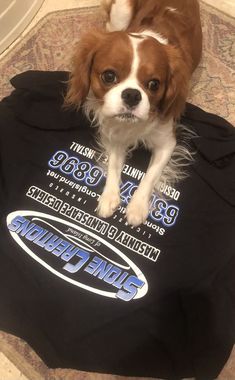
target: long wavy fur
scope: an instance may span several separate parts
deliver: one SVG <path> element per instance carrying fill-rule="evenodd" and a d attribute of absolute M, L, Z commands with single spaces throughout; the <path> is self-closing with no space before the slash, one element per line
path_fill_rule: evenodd
<path fill-rule="evenodd" d="M 176 133 L 177 143 L 170 160 L 165 168 L 162 173 L 160 180 L 161 184 L 167 185 L 172 187 L 178 182 L 188 177 L 189 173 L 188 172 L 188 166 L 193 164 L 196 151 L 192 147 L 191 140 L 197 137 L 196 133 L 184 125 L 180 123 L 176 125 Z M 158 191 L 159 184 L 156 185 L 156 191 Z"/>

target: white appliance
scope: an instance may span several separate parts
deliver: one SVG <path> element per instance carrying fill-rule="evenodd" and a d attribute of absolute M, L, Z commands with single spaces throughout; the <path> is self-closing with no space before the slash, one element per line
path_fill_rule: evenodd
<path fill-rule="evenodd" d="M 4 51 L 22 32 L 25 28 L 30 22 L 41 6 L 44 0 L 0 0 L 0 53 Z"/>

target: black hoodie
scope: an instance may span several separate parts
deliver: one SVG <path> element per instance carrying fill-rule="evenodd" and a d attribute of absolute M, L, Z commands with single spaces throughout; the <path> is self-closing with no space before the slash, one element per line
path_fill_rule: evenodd
<path fill-rule="evenodd" d="M 153 196 L 153 206 L 146 223 L 136 228 L 129 227 L 125 220 L 125 207 L 145 172 L 150 154 L 142 149 L 135 150 L 123 169 L 121 189 L 122 205 L 112 218 L 105 220 L 98 218 L 95 212 L 97 201 L 105 182 L 105 174 L 102 164 L 105 159 L 97 150 L 94 130 L 82 113 L 62 108 L 68 72 L 26 72 L 15 77 L 10 81 L 16 90 L 0 103 L 0 258 L 0 328 L 23 338 L 33 347 L 49 367 L 75 368 L 81 370 L 133 376 L 156 377 L 173 380 L 193 376 L 198 380 L 210 380 L 216 378 L 228 359 L 234 343 L 235 318 L 235 129 L 224 120 L 189 104 L 181 122 L 198 135 L 191 140 L 192 149 L 196 149 L 195 162 L 187 168 L 189 176 L 172 188 L 161 188 L 162 196 Z"/>

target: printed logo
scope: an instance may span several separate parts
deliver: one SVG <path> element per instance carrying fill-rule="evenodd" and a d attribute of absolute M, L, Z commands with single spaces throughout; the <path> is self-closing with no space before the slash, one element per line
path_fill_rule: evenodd
<path fill-rule="evenodd" d="M 145 296 L 148 290 L 148 284 L 144 275 L 138 267 L 122 252 L 103 238 L 86 229 L 75 224 L 47 214 L 38 212 L 23 210 L 10 213 L 7 217 L 7 224 L 10 234 L 22 249 L 30 256 L 45 268 L 58 277 L 76 286 L 99 295 L 125 301 L 129 301 L 141 298 Z M 112 236 L 116 227 L 111 226 L 106 236 Z"/>

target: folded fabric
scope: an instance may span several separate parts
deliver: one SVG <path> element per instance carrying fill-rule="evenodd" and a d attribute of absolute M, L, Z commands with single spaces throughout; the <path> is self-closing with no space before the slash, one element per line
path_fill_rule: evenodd
<path fill-rule="evenodd" d="M 24 338 L 50 367 L 76 368 L 81 370 L 132 376 L 156 377 L 173 380 L 194 376 L 197 380 L 211 380 L 216 378 L 229 357 L 234 343 L 235 323 L 235 129 L 224 120 L 189 104 L 180 122 L 195 133 L 190 142 L 192 151 L 196 151 L 193 163 L 187 168 L 188 177 L 172 187 L 161 184 L 160 195 L 153 194 L 151 209 L 146 223 L 136 228 L 126 225 L 125 208 L 142 177 L 148 164 L 149 154 L 142 148 L 135 150 L 124 166 L 120 188 L 122 204 L 111 218 L 102 220 L 96 216 L 97 201 L 105 183 L 104 156 L 97 147 L 95 130 L 81 111 L 69 110 L 62 106 L 68 78 L 68 72 L 46 72 L 32 71 L 19 74 L 10 81 L 16 89 L 0 103 L 0 308 L 0 329 Z"/>

